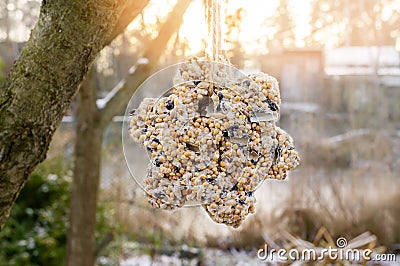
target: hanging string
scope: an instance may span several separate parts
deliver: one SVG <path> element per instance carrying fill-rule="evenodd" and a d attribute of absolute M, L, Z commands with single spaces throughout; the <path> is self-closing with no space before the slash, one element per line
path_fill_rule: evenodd
<path fill-rule="evenodd" d="M 215 64 L 220 61 L 221 43 L 221 0 L 205 0 L 205 5 L 206 11 L 205 9 L 206 18 L 208 29 L 208 36 L 206 44 L 206 54 L 207 58 L 211 61 L 210 65 L 209 74 L 209 78 L 211 81 L 215 81 L 215 77 L 216 73 Z"/>
<path fill-rule="evenodd" d="M 206 53 L 208 57 L 211 61 L 220 61 L 221 47 L 221 0 L 205 0 L 206 8 L 206 17 L 208 28 L 208 35 L 206 47 Z"/>
<path fill-rule="evenodd" d="M 213 50 L 212 48 L 213 56 L 213 61 L 218 61 L 219 59 L 219 55 L 221 47 L 221 25 L 220 8 L 220 4 L 218 0 L 212 0 L 212 18 L 213 24 L 212 22 L 213 27 L 212 36 L 212 42 Z"/>

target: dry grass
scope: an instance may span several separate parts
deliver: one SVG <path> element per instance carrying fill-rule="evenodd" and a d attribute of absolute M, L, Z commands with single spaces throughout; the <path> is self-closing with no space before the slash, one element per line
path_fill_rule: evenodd
<path fill-rule="evenodd" d="M 111 191 L 119 191 L 116 218 L 124 227 L 128 233 L 143 241 L 151 241 L 152 235 L 159 234 L 162 239 L 170 243 L 185 243 L 190 245 L 226 248 L 232 247 L 243 248 L 249 248 L 258 246 L 276 232 L 284 230 L 303 239 L 312 240 L 321 226 L 326 227 L 334 237 L 344 236 L 350 239 L 368 230 L 376 235 L 380 243 L 389 246 L 394 243 L 400 242 L 400 227 L 398 223 L 400 216 L 399 198 L 400 180 L 391 174 L 377 170 L 365 169 L 328 172 L 312 169 L 302 169 L 292 174 L 288 181 L 266 181 L 256 193 L 257 201 L 256 214 L 249 217 L 245 223 L 238 229 L 233 229 L 212 222 L 200 207 L 184 208 L 173 212 L 151 209 L 147 203 L 141 191 L 136 191 L 134 198 L 129 199 L 128 195 L 119 193 L 123 190 L 113 189 Z"/>

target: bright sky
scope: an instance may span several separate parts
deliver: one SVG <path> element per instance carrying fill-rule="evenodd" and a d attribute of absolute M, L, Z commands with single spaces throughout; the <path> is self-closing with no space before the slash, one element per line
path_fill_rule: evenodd
<path fill-rule="evenodd" d="M 226 14 L 233 14 L 239 8 L 245 9 L 242 25 L 242 31 L 239 38 L 243 46 L 248 53 L 256 52 L 263 53 L 265 50 L 266 36 L 273 36 L 273 31 L 262 25 L 266 19 L 274 14 L 279 3 L 279 0 L 253 0 L 249 1 L 239 0 L 221 0 L 221 3 L 228 2 L 220 8 L 222 12 L 225 9 Z M 204 15 L 204 8 L 201 0 L 194 0 L 185 14 L 183 23 L 180 29 L 180 37 L 188 40 L 192 55 L 202 50 L 202 41 L 207 35 L 207 27 Z M 300 41 L 309 32 L 308 17 L 311 10 L 310 0 L 290 0 L 290 8 L 294 10 L 294 18 L 296 26 L 296 36 L 299 40 L 296 44 L 301 47 L 305 44 Z M 156 22 L 156 15 L 166 16 L 176 2 L 176 0 L 169 0 L 164 2 L 158 1 L 151 1 L 144 13 L 144 19 L 147 24 L 152 24 Z M 136 27 L 132 23 L 131 28 Z"/>
<path fill-rule="evenodd" d="M 274 33 L 272 29 L 268 29 L 263 23 L 274 14 L 279 4 L 279 0 L 214 0 L 223 3 L 221 10 L 228 14 L 233 14 L 237 9 L 242 8 L 245 10 L 241 29 L 241 33 L 239 39 L 247 54 L 256 53 L 262 54 L 266 52 L 266 39 L 272 37 Z M 187 39 L 191 50 L 190 53 L 194 54 L 202 50 L 202 41 L 207 35 L 207 26 L 205 20 L 204 13 L 203 0 L 193 0 L 184 17 L 184 21 L 180 30 L 180 37 Z M 308 24 L 311 10 L 311 0 L 288 0 L 289 4 L 288 9 L 292 11 L 294 22 L 296 26 L 295 32 L 296 36 L 296 46 L 302 47 L 306 44 L 301 40 L 309 34 L 310 28 Z M 178 0 L 166 0 L 162 1 L 152 0 L 144 11 L 144 18 L 146 26 L 144 30 L 151 34 L 155 37 L 157 33 L 151 26 L 157 22 L 157 17 L 166 17 Z M 29 35 L 29 28 L 23 27 L 22 23 L 14 23 L 10 33 L 11 40 L 24 41 L 28 39 Z M 337 37 L 345 30 L 346 23 L 342 23 L 337 25 L 333 31 L 315 37 L 325 40 L 329 46 L 335 45 Z M 18 9 L 21 5 L 26 4 L 26 0 L 20 0 L 7 4 L 7 9 L 12 17 L 17 21 L 21 20 L 22 13 Z M 382 19 L 387 21 L 394 10 L 400 11 L 400 1 L 391 1 L 384 7 Z M 139 20 L 135 20 L 130 26 L 131 29 L 138 26 Z M 37 7 L 33 12 L 32 16 L 35 17 L 39 11 Z M 5 38 L 5 32 L 0 32 L 0 39 Z"/>
<path fill-rule="evenodd" d="M 262 26 L 262 25 L 265 20 L 273 15 L 279 3 L 279 0 L 254 0 L 250 1 L 236 0 L 229 0 L 227 5 L 223 6 L 222 9 L 226 8 L 226 14 L 232 14 L 239 8 L 243 8 L 245 11 L 242 26 L 242 31 L 239 38 L 244 47 L 250 52 L 257 51 L 262 51 L 264 47 L 258 47 L 261 45 L 256 41 L 274 33 Z M 200 51 L 201 47 L 201 41 L 207 34 L 207 28 L 204 16 L 204 11 L 202 4 L 202 0 L 195 0 L 188 9 L 184 17 L 184 22 L 180 30 L 181 37 L 184 37 L 188 39 L 191 49 L 195 52 Z M 306 36 L 309 30 L 308 21 L 308 15 L 311 10 L 310 0 L 291 0 L 292 9 L 296 11 L 294 14 L 294 18 L 296 26 L 296 36 L 300 39 L 305 36 Z M 299 41 L 296 45 L 300 46 L 305 45 Z"/>

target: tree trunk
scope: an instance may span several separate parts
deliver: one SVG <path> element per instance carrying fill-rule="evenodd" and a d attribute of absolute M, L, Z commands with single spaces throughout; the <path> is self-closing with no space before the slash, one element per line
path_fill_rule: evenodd
<path fill-rule="evenodd" d="M 103 130 L 99 127 L 96 102 L 97 87 L 96 82 L 96 70 L 92 68 L 89 75 L 81 86 L 77 96 L 77 122 L 75 152 L 75 161 L 74 176 L 71 189 L 71 204 L 69 216 L 70 225 L 69 230 L 67 248 L 66 265 L 76 266 L 79 265 L 94 265 L 95 259 L 95 249 L 94 251 L 96 216 L 97 192 L 99 184 L 99 176 L 101 157 L 101 153 Z"/>
<path fill-rule="evenodd" d="M 126 0 L 89 0 L 85 1 L 43 0 L 39 19 L 32 32 L 30 38 L 0 90 L 0 228 L 4 225 L 13 204 L 29 175 L 37 164 L 44 160 L 52 136 L 69 105 L 73 96 L 95 57 L 102 48 L 110 35 L 122 11 Z"/>
<path fill-rule="evenodd" d="M 71 193 L 70 220 L 70 227 L 67 240 L 66 266 L 90 266 L 94 265 L 95 259 L 95 226 L 97 197 L 99 185 L 101 162 L 102 141 L 103 133 L 114 115 L 117 115 L 120 111 L 128 102 L 130 97 L 136 89 L 154 70 L 172 35 L 177 32 L 182 21 L 182 17 L 191 1 L 189 0 L 179 0 L 162 27 L 157 37 L 153 40 L 144 54 L 149 60 L 149 64 L 138 66 L 134 72 L 128 76 L 124 82 L 120 82 L 121 87 L 114 88 L 117 92 L 106 105 L 104 109 L 98 109 L 96 105 L 96 94 L 97 86 L 95 74 L 95 69 L 91 70 L 89 75 L 83 84 L 78 94 L 77 101 L 78 111 L 75 153 L 75 164 L 73 181 Z"/>

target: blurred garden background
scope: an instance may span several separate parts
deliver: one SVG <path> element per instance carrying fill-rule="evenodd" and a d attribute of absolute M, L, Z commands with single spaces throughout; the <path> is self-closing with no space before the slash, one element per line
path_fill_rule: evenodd
<path fill-rule="evenodd" d="M 240 228 L 234 229 L 214 223 L 200 207 L 185 208 L 172 212 L 150 208 L 144 194 L 130 175 L 125 162 L 121 141 L 121 133 L 124 109 L 114 111 L 109 123 L 102 127 L 101 162 L 99 169 L 99 190 L 92 190 L 97 194 L 96 259 L 98 265 L 257 265 L 262 263 L 257 257 L 257 250 L 266 243 L 272 246 L 301 248 L 304 240 L 318 247 L 327 246 L 341 236 L 350 241 L 360 235 L 360 248 L 368 246 L 379 252 L 399 254 L 400 244 L 400 2 L 395 0 L 358 1 L 296 0 L 247 1 L 227 0 L 221 1 L 223 47 L 231 63 L 245 73 L 263 71 L 279 79 L 282 99 L 280 126 L 292 136 L 302 159 L 300 166 L 290 173 L 286 181 L 266 180 L 256 192 L 256 213 L 248 218 Z M 0 265 L 61 265 L 65 261 L 71 201 L 70 189 L 73 178 L 82 173 L 75 165 L 90 163 L 90 158 L 76 159 L 77 145 L 84 151 L 90 135 L 83 135 L 78 124 L 85 122 L 85 115 L 78 116 L 78 111 L 90 116 L 93 111 L 82 98 L 74 101 L 53 138 L 46 160 L 34 171 L 13 208 L 11 216 L 0 233 Z M 139 65 L 152 64 L 155 71 L 195 56 L 203 57 L 207 46 L 207 26 L 204 1 L 168 1 L 140 0 L 135 16 L 124 32 L 118 36 L 100 53 L 82 87 L 89 86 L 95 90 L 95 100 L 100 111 L 109 102 L 118 86 L 135 86 L 135 71 Z M 21 51 L 38 17 L 41 3 L 36 0 L 2 0 L 0 6 L 0 84 Z M 94 187 L 88 186 L 78 194 L 82 202 Z M 132 95 L 117 99 L 125 107 Z M 84 172 L 92 171 L 90 165 Z M 95 122 L 89 126 L 98 128 Z"/>

